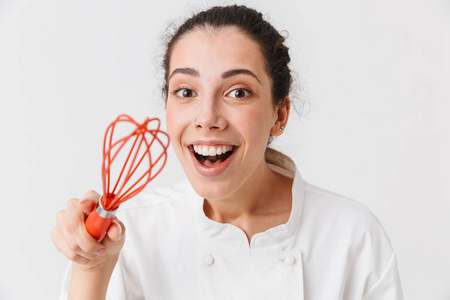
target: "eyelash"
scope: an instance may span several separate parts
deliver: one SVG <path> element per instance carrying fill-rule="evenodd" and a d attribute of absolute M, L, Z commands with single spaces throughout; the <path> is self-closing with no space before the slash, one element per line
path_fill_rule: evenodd
<path fill-rule="evenodd" d="M 248 92 L 248 96 L 246 96 L 242 98 L 235 98 L 238 99 L 243 99 L 248 98 L 252 96 L 253 96 L 252 90 L 251 92 L 249 89 L 245 88 L 241 88 L 237 87 L 239 88 L 235 88 L 228 93 L 227 94 L 227 95 L 234 91 L 241 90 L 246 92 L 247 94 Z"/>
<path fill-rule="evenodd" d="M 187 87 L 180 87 L 176 89 L 171 92 L 173 95 L 177 97 L 183 99 L 187 97 L 180 97 L 178 94 L 177 96 L 178 92 L 179 92 L 183 90 L 188 90 L 195 94 L 196 94 L 193 90 Z"/>
<path fill-rule="evenodd" d="M 188 90 L 195 94 L 196 94 L 192 89 L 185 87 L 180 87 L 170 92 L 175 96 L 183 99 L 188 98 L 192 98 L 190 97 L 181 97 L 177 94 L 181 91 L 184 90 Z M 239 90 L 245 91 L 248 95 L 242 98 L 235 98 L 238 99 L 243 99 L 251 97 L 253 95 L 252 91 L 246 88 L 241 88 L 237 87 L 239 88 L 235 88 L 226 94 L 227 95 L 234 91 Z M 233 96 L 232 98 L 234 98 Z"/>

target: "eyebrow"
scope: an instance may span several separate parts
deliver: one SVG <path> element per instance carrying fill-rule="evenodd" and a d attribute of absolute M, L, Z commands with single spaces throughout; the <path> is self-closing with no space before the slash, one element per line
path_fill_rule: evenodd
<path fill-rule="evenodd" d="M 247 69 L 232 69 L 221 74 L 221 78 L 224 79 L 241 74 L 248 75 L 254 77 L 261 85 L 261 82 L 257 76 L 254 73 Z M 199 77 L 200 73 L 195 69 L 188 67 L 184 68 L 177 68 L 173 70 L 168 79 L 169 80 L 176 74 L 182 74 L 189 75 L 195 77 Z"/>
<path fill-rule="evenodd" d="M 237 75 L 242 74 L 249 75 L 253 77 L 261 84 L 261 82 L 257 76 L 254 73 L 247 69 L 232 69 L 221 74 L 222 79 L 224 79 Z"/>
<path fill-rule="evenodd" d="M 198 71 L 192 68 L 187 67 L 185 68 L 177 68 L 173 71 L 172 72 L 168 78 L 169 81 L 175 74 L 183 74 L 192 76 L 197 77 L 200 75 Z"/>

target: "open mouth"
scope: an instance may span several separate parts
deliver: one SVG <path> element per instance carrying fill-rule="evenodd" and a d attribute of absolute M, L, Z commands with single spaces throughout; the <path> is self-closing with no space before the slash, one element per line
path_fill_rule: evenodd
<path fill-rule="evenodd" d="M 189 147 L 192 152 L 199 163 L 205 166 L 209 167 L 213 167 L 227 160 L 234 152 L 236 147 L 231 145 L 217 146 L 192 145 L 191 145 Z"/>

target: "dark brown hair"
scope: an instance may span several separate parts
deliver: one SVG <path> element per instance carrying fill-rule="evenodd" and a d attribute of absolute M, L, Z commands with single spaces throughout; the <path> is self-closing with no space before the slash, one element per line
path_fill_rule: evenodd
<path fill-rule="evenodd" d="M 164 85 L 162 89 L 165 99 L 167 99 L 168 93 L 168 89 L 169 63 L 171 54 L 176 43 L 183 35 L 196 29 L 210 27 L 214 29 L 219 29 L 225 27 L 232 26 L 236 27 L 260 45 L 265 61 L 267 73 L 272 81 L 272 98 L 275 105 L 280 106 L 284 105 L 284 98 L 288 96 L 291 88 L 292 80 L 291 72 L 289 67 L 290 57 L 288 51 L 288 47 L 284 45 L 285 38 L 269 23 L 263 19 L 263 15 L 255 10 L 244 6 L 233 5 L 221 7 L 217 6 L 201 12 L 194 15 L 183 23 L 168 40 L 165 53 L 163 60 L 164 76 Z"/>

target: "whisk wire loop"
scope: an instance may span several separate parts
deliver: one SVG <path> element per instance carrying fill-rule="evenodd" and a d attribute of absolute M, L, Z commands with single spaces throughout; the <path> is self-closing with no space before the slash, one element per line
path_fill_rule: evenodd
<path fill-rule="evenodd" d="M 128 164 L 130 158 L 133 153 L 133 151 L 140 136 L 141 135 L 136 135 L 136 138 L 129 152 L 123 167 L 118 178 L 114 187 L 112 191 L 112 193 L 115 193 L 117 187 Z M 128 168 L 131 168 L 132 167 L 135 160 L 136 156 L 133 156 L 133 160 L 130 167 Z M 121 145 L 120 149 L 125 145 L 126 141 Z M 142 141 L 141 139 L 141 141 L 139 144 L 138 149 L 140 148 Z M 120 150 L 118 150 L 116 154 L 117 155 Z M 128 173 L 127 178 L 129 174 L 130 173 Z"/>
<path fill-rule="evenodd" d="M 126 115 L 120 115 L 116 120 L 109 125 L 104 137 L 103 150 L 102 175 L 103 195 L 98 204 L 86 219 L 86 229 L 96 239 L 101 242 L 105 236 L 108 229 L 111 225 L 115 214 L 120 204 L 136 195 L 144 189 L 147 183 L 154 179 L 162 170 L 166 163 L 167 159 L 167 150 L 170 141 L 168 134 L 160 130 L 160 120 L 156 118 L 152 119 L 147 118 L 142 124 L 137 123 L 130 117 Z M 131 145 L 117 180 L 111 191 L 111 167 L 119 156 L 120 152 L 125 153 L 131 140 Z M 119 123 L 124 123 L 131 124 L 134 128 L 131 133 L 117 140 L 113 140 L 116 127 Z M 128 182 L 135 178 L 132 177 L 138 177 L 136 181 L 127 188 Z M 139 167 L 145 171 L 142 175 L 137 175 Z M 156 156 L 155 152 L 159 154 L 155 161 L 153 160 L 152 153 Z M 156 129 L 149 129 L 148 127 L 156 123 Z M 148 160 L 148 169 L 145 169 L 145 165 Z"/>
<path fill-rule="evenodd" d="M 120 204 L 136 195 L 144 188 L 147 183 L 155 178 L 161 171 L 167 160 L 167 151 L 169 144 L 169 136 L 164 132 L 160 130 L 160 120 L 156 118 L 151 119 L 147 118 L 142 124 L 136 123 L 133 119 L 126 115 L 120 115 L 114 122 L 110 124 L 105 134 L 102 170 L 103 184 L 104 194 L 112 194 L 116 196 L 107 203 L 103 203 L 104 207 L 108 210 L 117 208 Z M 118 155 L 133 137 L 135 137 L 113 189 L 111 191 L 111 166 Z M 125 122 L 133 124 L 135 128 L 129 135 L 116 141 L 113 140 L 114 133 L 116 126 L 120 122 Z M 126 188 L 127 184 L 142 164 L 144 160 L 148 161 L 148 168 L 130 187 Z M 150 149 L 155 143 L 160 144 L 161 152 L 157 157 L 155 161 L 153 158 Z M 148 128 L 151 123 L 156 123 L 156 129 L 151 129 Z M 153 170 L 159 165 L 155 173 Z"/>

